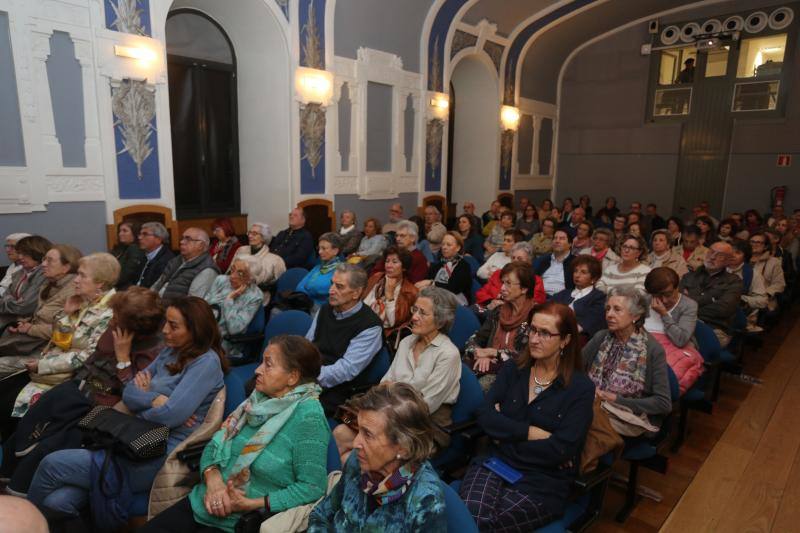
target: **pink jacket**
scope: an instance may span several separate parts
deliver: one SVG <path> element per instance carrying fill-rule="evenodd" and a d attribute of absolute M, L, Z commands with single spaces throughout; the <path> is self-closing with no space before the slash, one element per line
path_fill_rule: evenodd
<path fill-rule="evenodd" d="M 694 384 L 704 371 L 704 361 L 701 355 L 691 343 L 687 343 L 686 347 L 680 348 L 674 345 L 664 333 L 651 333 L 662 346 L 665 350 L 667 362 L 675 374 L 679 382 L 680 394 L 682 395 Z"/>

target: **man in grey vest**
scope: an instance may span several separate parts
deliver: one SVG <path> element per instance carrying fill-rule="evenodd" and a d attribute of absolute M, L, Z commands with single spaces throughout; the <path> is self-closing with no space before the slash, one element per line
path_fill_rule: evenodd
<path fill-rule="evenodd" d="M 173 258 L 167 265 L 162 274 L 151 288 L 157 292 L 165 299 L 187 295 L 191 296 L 204 297 L 216 277 L 220 273 L 218 268 L 208 252 L 210 241 L 208 234 L 201 229 L 192 227 L 185 230 L 180 240 L 180 256 Z"/>

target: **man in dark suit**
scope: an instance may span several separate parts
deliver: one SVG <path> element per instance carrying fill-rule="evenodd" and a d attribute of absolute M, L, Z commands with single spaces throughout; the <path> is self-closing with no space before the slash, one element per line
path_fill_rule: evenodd
<path fill-rule="evenodd" d="M 165 226 L 157 222 L 148 222 L 143 224 L 139 233 L 139 244 L 146 256 L 146 261 L 137 279 L 136 285 L 148 288 L 152 286 L 161 275 L 168 262 L 175 256 L 169 247 L 169 234 Z"/>
<path fill-rule="evenodd" d="M 283 259 L 287 269 L 297 267 L 306 267 L 309 262 L 314 251 L 314 243 L 312 235 L 305 227 L 306 218 L 302 209 L 296 208 L 289 213 L 289 227 L 281 232 L 274 238 L 270 244 L 270 251 L 278 255 Z"/>

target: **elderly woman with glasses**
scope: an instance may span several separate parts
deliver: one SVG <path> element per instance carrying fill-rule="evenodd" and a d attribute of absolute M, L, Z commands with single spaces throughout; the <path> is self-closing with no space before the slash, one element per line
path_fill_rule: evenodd
<path fill-rule="evenodd" d="M 624 422 L 611 415 L 612 426 L 622 435 L 634 436 L 657 431 L 663 419 L 672 409 L 667 363 L 664 348 L 643 327 L 651 305 L 650 298 L 645 292 L 629 285 L 610 287 L 606 304 L 606 320 L 608 328 L 597 333 L 581 351 L 588 374 L 596 387 L 596 396 L 600 399 L 630 411 L 639 420 L 635 426 L 631 421 Z"/>
<path fill-rule="evenodd" d="M 628 234 L 622 238 L 620 249 L 621 261 L 603 270 L 602 276 L 596 287 L 604 292 L 608 292 L 610 288 L 625 285 L 632 285 L 639 289 L 644 291 L 644 281 L 651 268 L 645 262 L 648 252 L 644 239 L 640 236 Z"/>
<path fill-rule="evenodd" d="M 389 370 L 382 379 L 382 382 L 402 382 L 413 386 L 422 396 L 436 425 L 442 427 L 452 423 L 452 406 L 457 399 L 460 388 L 461 363 L 458 349 L 446 335 L 455 320 L 456 300 L 450 291 L 436 287 L 428 287 L 421 291 L 412 309 L 411 334 L 401 341 Z M 340 424 L 332 432 L 344 464 L 352 449 L 356 431 L 346 424 Z M 450 438 L 438 428 L 434 432 L 434 439 L 440 448 L 446 447 Z"/>
<path fill-rule="evenodd" d="M 433 435 L 434 429 L 428 407 L 420 393 L 408 384 L 386 382 L 374 387 L 365 394 L 350 401 L 347 405 L 357 413 L 358 431 L 353 442 L 354 451 L 344 465 L 341 478 L 326 498 L 315 507 L 309 519 L 309 533 L 336 531 L 352 533 L 386 531 L 401 533 L 426 531 L 442 532 L 447 530 L 444 494 L 438 475 L 428 461 L 435 449 Z"/>
<path fill-rule="evenodd" d="M 488 456 L 483 455 L 475 459 L 468 469 L 460 488 L 460 494 L 481 531 L 534 531 L 563 514 L 572 483 L 578 474 L 579 458 L 593 415 L 594 385 L 582 371 L 577 325 L 573 313 L 566 305 L 549 302 L 533 311 L 526 347 L 515 360 L 506 361 L 488 393 L 483 407 L 478 410 L 478 423 L 492 440 L 488 458 L 501 461 L 522 475 L 512 486 L 485 465 Z"/>
<path fill-rule="evenodd" d="M 222 339 L 222 345 L 228 355 L 242 352 L 240 347 L 227 340 L 226 336 L 244 333 L 263 303 L 263 294 L 254 281 L 261 272 L 261 264 L 253 256 L 238 256 L 232 263 L 228 274 L 222 274 L 217 277 L 206 295 L 205 299 L 212 308 L 216 310 L 217 321 Z"/>
<path fill-rule="evenodd" d="M 257 269 L 258 273 L 254 279 L 255 283 L 261 286 L 273 283 L 286 271 L 286 266 L 282 258 L 270 251 L 269 245 L 272 240 L 272 233 L 269 225 L 261 222 L 254 222 L 247 234 L 248 245 L 244 245 L 238 248 L 233 260 L 243 257 L 252 257 L 260 264 L 260 268 Z"/>
<path fill-rule="evenodd" d="M 40 289 L 46 280 L 42 268 L 42 262 L 46 254 L 52 245 L 46 238 L 36 235 L 19 239 L 15 246 L 15 249 L 19 263 L 22 268 L 15 273 L 8 291 L 0 297 L 0 331 L 6 326 L 33 315 L 36 308 Z"/>

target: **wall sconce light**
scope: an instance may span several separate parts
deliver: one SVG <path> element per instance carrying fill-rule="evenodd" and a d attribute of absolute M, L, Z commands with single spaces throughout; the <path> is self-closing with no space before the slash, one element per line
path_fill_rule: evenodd
<path fill-rule="evenodd" d="M 295 87 L 298 99 L 303 103 L 307 104 L 312 103 L 327 106 L 330 102 L 333 96 L 333 91 L 334 85 L 333 74 L 327 71 L 305 67 L 298 67 L 295 76 Z"/>
<path fill-rule="evenodd" d="M 157 60 L 157 55 L 155 51 L 149 48 L 134 46 L 114 45 L 114 52 L 116 56 L 129 58 L 147 62 L 153 62 Z"/>
<path fill-rule="evenodd" d="M 518 108 L 511 106 L 505 105 L 501 107 L 500 117 L 502 126 L 504 130 L 515 131 L 518 129 L 520 118 L 520 112 Z"/>
<path fill-rule="evenodd" d="M 436 119 L 444 121 L 449 117 L 449 97 L 447 94 L 435 92 L 431 92 L 429 95 L 429 106 L 430 114 Z"/>

